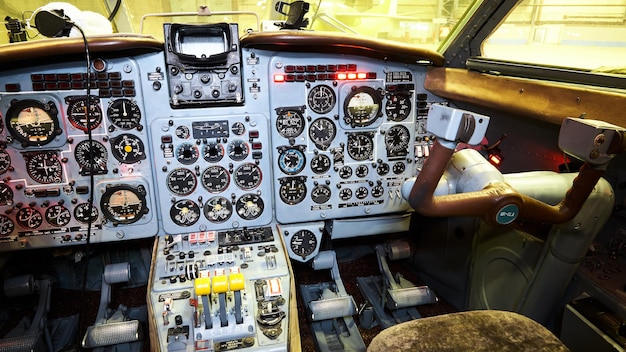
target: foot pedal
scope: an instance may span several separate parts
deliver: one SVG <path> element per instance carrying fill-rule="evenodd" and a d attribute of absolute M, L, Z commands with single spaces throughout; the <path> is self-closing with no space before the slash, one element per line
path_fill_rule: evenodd
<path fill-rule="evenodd" d="M 124 343 L 135 342 L 141 340 L 143 337 L 141 326 L 138 320 L 132 320 L 134 321 L 129 321 L 96 325 L 88 328 L 86 333 L 82 342 L 82 347 L 87 348 L 93 348 L 114 345 Z"/>

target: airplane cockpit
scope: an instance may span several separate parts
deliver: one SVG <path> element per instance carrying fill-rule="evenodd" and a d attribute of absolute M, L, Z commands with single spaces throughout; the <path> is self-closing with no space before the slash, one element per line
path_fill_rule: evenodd
<path fill-rule="evenodd" d="M 120 0 L 54 2 L 27 0 L 0 4 L 6 34 L 0 40 L 0 351 L 192 352 L 197 351 L 624 351 L 626 347 L 626 54 L 625 0 L 496 0 L 356 0 L 200 2 L 195 0 L 135 2 Z"/>

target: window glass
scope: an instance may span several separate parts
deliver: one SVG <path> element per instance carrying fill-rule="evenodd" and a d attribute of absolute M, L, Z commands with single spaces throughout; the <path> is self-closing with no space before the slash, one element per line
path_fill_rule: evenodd
<path fill-rule="evenodd" d="M 309 0 L 310 8 L 305 17 L 309 19 L 308 30 L 340 32 L 350 34 L 358 34 L 376 38 L 393 40 L 435 50 L 450 33 L 474 0 Z M 242 35 L 247 29 L 257 30 L 256 17 L 249 15 L 232 15 L 223 13 L 233 11 L 246 11 L 258 14 L 260 30 L 276 30 L 274 23 L 284 21 L 285 17 L 275 11 L 275 4 L 280 0 L 235 0 L 221 1 L 191 0 L 165 0 L 135 1 L 121 0 L 113 21 L 113 32 L 144 34 L 163 40 L 162 22 L 183 22 L 187 23 L 202 22 L 237 22 Z M 0 14 L 23 21 L 27 26 L 28 40 L 40 39 L 35 29 L 28 29 L 27 23 L 33 12 L 51 1 L 45 0 L 25 0 L 21 1 L 0 1 Z M 92 12 L 108 18 L 119 0 L 70 0 L 65 2 L 83 11 Z M 193 16 L 143 17 L 149 14 L 180 13 L 195 14 L 203 5 L 208 5 L 206 12 L 214 13 L 210 16 Z M 0 44 L 8 42 L 8 36 L 0 36 Z M 285 12 L 289 10 L 289 6 L 284 6 Z"/>
<path fill-rule="evenodd" d="M 626 0 L 523 0 L 483 45 L 482 53 L 485 57 L 510 61 L 576 68 L 626 74 Z"/>

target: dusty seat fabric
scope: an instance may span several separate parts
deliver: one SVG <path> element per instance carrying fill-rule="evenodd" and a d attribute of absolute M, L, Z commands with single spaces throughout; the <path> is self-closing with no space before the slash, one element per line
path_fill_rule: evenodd
<path fill-rule="evenodd" d="M 488 310 L 466 311 L 419 319 L 399 324 L 384 330 L 374 338 L 368 348 L 368 352 L 399 351 L 435 351 L 439 352 L 448 351 L 534 351 L 569 351 L 550 331 L 538 323 L 522 315 L 511 312 Z"/>

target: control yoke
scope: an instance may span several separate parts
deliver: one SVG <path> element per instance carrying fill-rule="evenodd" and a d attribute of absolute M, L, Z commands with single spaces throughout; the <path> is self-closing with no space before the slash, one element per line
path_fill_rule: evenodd
<path fill-rule="evenodd" d="M 426 129 L 437 137 L 428 158 L 413 185 L 408 196 L 408 201 L 417 212 L 427 216 L 467 216 L 480 217 L 490 225 L 507 225 L 516 220 L 533 221 L 554 224 L 563 223 L 573 218 L 579 211 L 614 156 L 624 150 L 626 129 L 600 121 L 575 118 L 566 118 L 562 123 L 559 136 L 559 148 L 566 153 L 585 162 L 562 201 L 554 206 L 520 193 L 503 181 L 495 181 L 477 191 L 438 196 L 434 196 L 435 189 L 455 151 L 457 143 L 478 144 L 485 134 L 489 119 L 488 117 L 440 105 L 433 105 L 429 112 Z"/>

